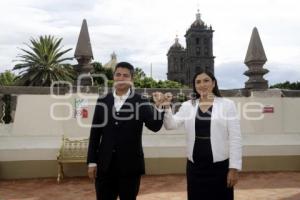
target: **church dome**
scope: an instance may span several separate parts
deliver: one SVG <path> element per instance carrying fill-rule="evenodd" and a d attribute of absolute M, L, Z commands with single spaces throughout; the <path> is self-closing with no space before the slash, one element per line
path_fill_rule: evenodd
<path fill-rule="evenodd" d="M 117 63 L 117 57 L 114 51 L 111 55 L 111 60 L 102 67 L 107 68 L 112 68 L 110 69 L 114 70 Z"/>
<path fill-rule="evenodd" d="M 196 20 L 191 24 L 191 28 L 207 28 L 206 24 L 204 22 L 201 18 L 201 14 L 199 13 L 199 9 L 198 12 L 196 15 Z"/>
<path fill-rule="evenodd" d="M 184 51 L 184 50 L 183 46 L 179 43 L 179 40 L 177 36 L 176 35 L 175 42 L 170 48 L 169 51 L 177 50 L 178 52 L 178 50 L 181 51 L 181 50 Z"/>

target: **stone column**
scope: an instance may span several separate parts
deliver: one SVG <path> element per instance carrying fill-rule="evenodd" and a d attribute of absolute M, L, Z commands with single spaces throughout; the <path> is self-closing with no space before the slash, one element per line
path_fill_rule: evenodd
<path fill-rule="evenodd" d="M 74 66 L 77 73 L 76 85 L 85 86 L 91 86 L 92 84 L 92 78 L 90 74 L 91 70 L 92 70 L 91 61 L 93 59 L 93 55 L 91 45 L 88 29 L 86 20 L 84 18 L 82 25 L 77 44 L 74 56 L 78 62 L 78 63 L 79 64 Z M 80 78 L 80 76 L 83 76 L 84 74 L 84 78 Z"/>
<path fill-rule="evenodd" d="M 267 69 L 263 69 L 263 65 L 265 64 L 267 60 L 261 40 L 259 36 L 257 28 L 255 27 L 252 32 L 252 33 L 246 56 L 244 63 L 246 64 L 249 69 L 243 74 L 249 77 L 249 79 L 245 84 L 245 88 L 248 89 L 260 90 L 264 90 L 268 89 L 268 81 L 263 78 L 264 75 L 269 72 Z"/>

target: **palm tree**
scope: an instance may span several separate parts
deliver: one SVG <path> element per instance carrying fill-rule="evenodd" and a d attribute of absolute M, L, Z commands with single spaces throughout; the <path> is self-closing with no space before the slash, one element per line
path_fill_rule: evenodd
<path fill-rule="evenodd" d="M 75 74 L 73 67 L 69 64 L 63 64 L 63 62 L 69 60 L 74 59 L 70 57 L 66 58 L 61 57 L 72 49 L 62 50 L 61 44 L 62 38 L 55 38 L 49 35 L 50 36 L 41 36 L 37 39 L 31 39 L 30 42 L 32 44 L 26 46 L 31 50 L 21 49 L 24 54 L 18 56 L 21 63 L 16 65 L 12 70 L 21 70 L 17 79 L 17 84 L 27 86 L 50 86 L 53 81 L 68 81 L 73 82 Z"/>

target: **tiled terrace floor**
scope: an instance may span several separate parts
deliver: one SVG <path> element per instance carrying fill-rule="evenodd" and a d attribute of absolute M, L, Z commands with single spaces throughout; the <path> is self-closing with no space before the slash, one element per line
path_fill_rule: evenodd
<path fill-rule="evenodd" d="M 57 184 L 55 178 L 51 179 L 37 179 L 9 181 L 0 181 L 0 200 L 94 200 L 95 196 L 93 184 L 86 178 L 65 178 L 61 184 Z M 242 173 L 240 176 L 240 180 L 235 190 L 235 200 L 300 200 L 300 172 L 269 172 L 261 173 Z M 143 176 L 138 200 L 186 200 L 186 183 L 184 175 L 164 175 L 160 176 Z"/>

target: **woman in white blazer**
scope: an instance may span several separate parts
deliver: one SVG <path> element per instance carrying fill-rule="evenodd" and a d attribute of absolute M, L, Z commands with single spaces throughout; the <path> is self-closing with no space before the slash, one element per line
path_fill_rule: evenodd
<path fill-rule="evenodd" d="M 221 97 L 216 80 L 213 74 L 208 71 L 200 71 L 194 77 L 192 84 L 195 98 L 191 100 L 184 102 L 177 113 L 173 114 L 169 106 L 172 98 L 170 94 L 165 94 L 166 98 L 165 102 L 166 108 L 164 120 L 164 125 L 167 130 L 176 129 L 183 124 L 187 133 L 187 170 L 186 168 L 188 200 L 231 200 L 234 198 L 233 193 L 233 186 L 237 183 L 238 177 L 238 171 L 241 170 L 242 161 L 241 154 L 241 140 L 240 125 L 238 116 L 234 102 L 228 99 Z"/>

